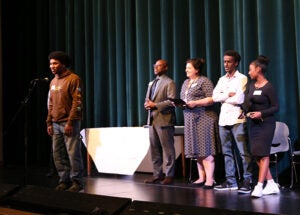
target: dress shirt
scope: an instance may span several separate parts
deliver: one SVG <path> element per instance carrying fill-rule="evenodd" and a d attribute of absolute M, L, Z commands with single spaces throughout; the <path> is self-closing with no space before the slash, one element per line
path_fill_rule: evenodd
<path fill-rule="evenodd" d="M 242 112 L 241 105 L 244 101 L 246 86 L 248 80 L 247 76 L 243 75 L 237 69 L 233 75 L 233 76 L 229 77 L 228 74 L 225 75 L 220 78 L 216 86 L 213 91 L 213 98 L 214 102 L 219 102 L 222 104 L 219 119 L 219 126 L 230 126 L 239 123 L 244 123 L 247 119 L 239 119 L 239 117 Z M 228 97 L 230 92 L 234 92 L 236 93 L 233 97 Z"/>

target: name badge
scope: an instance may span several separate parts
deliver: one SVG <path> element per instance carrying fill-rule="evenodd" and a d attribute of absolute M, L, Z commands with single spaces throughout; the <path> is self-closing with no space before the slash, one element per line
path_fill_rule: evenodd
<path fill-rule="evenodd" d="M 192 89 L 194 87 L 197 86 L 197 83 L 193 83 L 191 86 Z"/>
<path fill-rule="evenodd" d="M 262 94 L 262 90 L 255 90 L 253 93 L 253 95 L 261 95 Z"/>

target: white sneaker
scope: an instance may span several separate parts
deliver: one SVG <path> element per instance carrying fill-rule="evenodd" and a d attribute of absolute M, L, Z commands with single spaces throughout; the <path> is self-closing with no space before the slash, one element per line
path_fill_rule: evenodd
<path fill-rule="evenodd" d="M 254 189 L 251 194 L 251 196 L 257 198 L 262 197 L 263 193 L 262 195 L 263 190 L 261 186 L 256 185 L 254 188 Z"/>
<path fill-rule="evenodd" d="M 270 183 L 267 183 L 262 192 L 263 196 L 264 195 L 276 194 L 280 192 L 278 184 L 274 182 Z"/>

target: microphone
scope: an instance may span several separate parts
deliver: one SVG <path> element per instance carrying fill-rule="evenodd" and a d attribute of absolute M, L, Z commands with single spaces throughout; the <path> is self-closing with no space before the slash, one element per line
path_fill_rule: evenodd
<path fill-rule="evenodd" d="M 31 84 L 37 82 L 45 82 L 46 83 L 50 81 L 48 77 L 43 77 L 45 78 L 37 78 L 30 81 Z"/>

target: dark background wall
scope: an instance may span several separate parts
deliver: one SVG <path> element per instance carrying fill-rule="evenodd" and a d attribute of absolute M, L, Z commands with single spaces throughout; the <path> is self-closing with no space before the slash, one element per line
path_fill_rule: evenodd
<path fill-rule="evenodd" d="M 47 57 L 50 51 L 61 50 L 71 55 L 75 71 L 82 77 L 85 87 L 85 116 L 82 127 L 139 126 L 146 124 L 146 112 L 143 107 L 144 98 L 148 82 L 154 77 L 152 67 L 153 63 L 159 58 L 168 59 L 170 66 L 169 75 L 176 81 L 178 93 L 185 78 L 185 60 L 192 57 L 202 57 L 206 59 L 205 74 L 216 84 L 220 76 L 224 74 L 222 58 L 225 49 L 235 49 L 241 53 L 242 60 L 238 70 L 247 75 L 249 63 L 261 53 L 270 57 L 271 63 L 269 67 L 268 78 L 276 88 L 281 106 L 276 118 L 288 124 L 293 142 L 297 139 L 299 134 L 300 68 L 300 4 L 298 0 L 172 0 L 92 0 L 88 1 L 76 0 L 31 0 L 18 2 L 6 0 L 2 0 L 1 14 L 2 26 L 2 72 L 3 82 L 1 86 L 3 91 L 2 110 L 4 163 L 9 164 L 19 164 L 24 162 L 24 156 L 27 152 L 29 164 L 47 164 L 51 145 L 50 140 L 46 133 L 45 120 L 47 110 L 46 106 L 48 89 L 47 83 L 40 83 L 31 91 L 30 81 L 35 78 L 51 77 L 48 67 Z M 183 120 L 181 110 L 177 110 L 177 124 L 182 126 Z M 30 92 L 30 98 L 24 102 Z"/>

